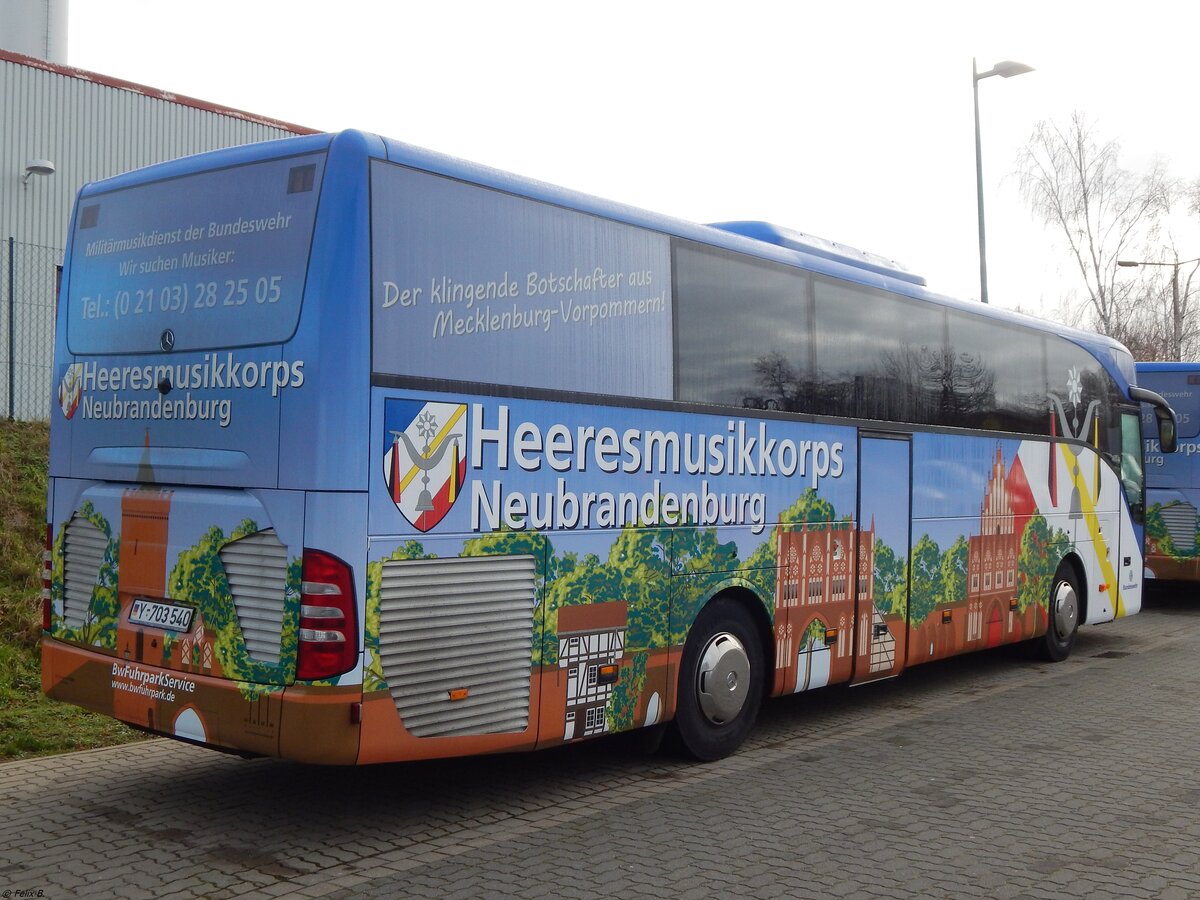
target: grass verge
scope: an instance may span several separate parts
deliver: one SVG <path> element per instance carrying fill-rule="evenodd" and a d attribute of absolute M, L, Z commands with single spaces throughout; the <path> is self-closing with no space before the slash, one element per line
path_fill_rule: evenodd
<path fill-rule="evenodd" d="M 48 426 L 44 423 L 0 422 L 0 761 L 113 745 L 145 737 L 113 719 L 48 699 L 41 695 L 39 642 L 41 635 L 41 578 L 46 516 Z"/>

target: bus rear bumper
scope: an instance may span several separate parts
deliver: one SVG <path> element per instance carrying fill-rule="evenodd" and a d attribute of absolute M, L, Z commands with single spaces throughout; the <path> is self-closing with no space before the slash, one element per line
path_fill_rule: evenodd
<path fill-rule="evenodd" d="M 258 685 L 127 661 L 42 636 L 42 690 L 48 697 L 113 717 L 140 729 L 232 752 L 289 758 L 297 761 L 344 765 L 358 762 L 359 728 L 352 710 L 361 700 L 361 688 Z"/>

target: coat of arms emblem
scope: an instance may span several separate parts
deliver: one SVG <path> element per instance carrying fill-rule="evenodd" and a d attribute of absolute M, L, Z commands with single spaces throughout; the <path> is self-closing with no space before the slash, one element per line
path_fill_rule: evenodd
<path fill-rule="evenodd" d="M 383 459 L 385 482 L 391 500 L 409 523 L 420 532 L 427 532 L 438 524 L 452 508 L 460 493 L 466 476 L 466 404 L 461 404 L 385 399 Z"/>
<path fill-rule="evenodd" d="M 58 392 L 58 400 L 61 411 L 66 419 L 71 419 L 77 410 L 81 398 L 83 366 L 81 363 L 74 363 L 67 367 L 60 381 Z"/>

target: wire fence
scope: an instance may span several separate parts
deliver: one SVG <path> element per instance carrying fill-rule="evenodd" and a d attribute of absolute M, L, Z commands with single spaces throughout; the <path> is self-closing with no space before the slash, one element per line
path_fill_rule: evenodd
<path fill-rule="evenodd" d="M 11 420 L 47 420 L 51 409 L 55 316 L 63 253 L 61 249 L 20 242 L 9 236 L 0 248 L 0 320 L 3 324 L 3 340 L 0 344 L 0 414 Z"/>

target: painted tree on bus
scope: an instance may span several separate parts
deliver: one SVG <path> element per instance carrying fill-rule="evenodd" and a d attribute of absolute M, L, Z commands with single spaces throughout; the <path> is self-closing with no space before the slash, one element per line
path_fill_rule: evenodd
<path fill-rule="evenodd" d="M 850 516 L 839 516 L 831 502 L 819 496 L 815 488 L 807 488 L 794 503 L 782 512 L 780 518 L 781 522 L 795 524 L 806 524 L 809 531 L 822 531 L 832 529 L 844 529 L 850 527 L 851 521 Z"/>
<path fill-rule="evenodd" d="M 121 535 L 114 535 L 112 527 L 88 499 L 78 511 L 78 517 L 91 524 L 104 535 L 104 552 L 84 615 L 83 625 L 68 629 L 62 617 L 56 617 L 56 625 L 61 626 L 60 634 L 68 640 L 111 649 L 116 648 L 116 625 L 120 620 L 121 607 L 116 588 L 116 570 L 121 550 Z M 66 586 L 64 567 L 65 558 L 66 526 L 63 526 L 54 540 L 50 570 L 50 596 L 59 610 L 65 610 Z"/>
<path fill-rule="evenodd" d="M 1176 560 L 1192 559 L 1200 553 L 1200 520 L 1198 520 L 1198 530 L 1193 536 L 1191 545 L 1178 546 L 1167 529 L 1162 514 L 1163 509 L 1179 505 L 1180 500 L 1165 504 L 1151 504 L 1146 512 L 1145 525 L 1147 544 L 1156 547 L 1158 552 Z"/>
<path fill-rule="evenodd" d="M 969 540 L 964 536 L 960 535 L 942 557 L 940 570 L 942 589 L 940 603 L 945 604 L 953 604 L 966 600 Z"/>
<path fill-rule="evenodd" d="M 712 582 L 737 569 L 736 543 L 719 541 L 716 528 L 645 529 L 629 527 L 619 532 L 604 560 L 590 553 L 581 560 L 572 557 L 559 560 L 558 576 L 548 590 L 546 612 L 548 635 L 557 636 L 557 611 L 567 605 L 619 599 L 627 604 L 625 664 L 606 713 L 610 728 L 615 731 L 633 727 L 638 704 L 644 692 L 649 652 L 682 643 L 697 607 L 712 594 Z M 557 657 L 557 643 L 549 640 L 544 651 L 548 662 L 552 653 Z"/>
<path fill-rule="evenodd" d="M 627 648 L 649 649 L 666 647 L 668 639 L 669 597 L 671 542 L 678 542 L 682 546 L 694 547 L 700 542 L 693 528 L 677 529 L 670 538 L 666 530 L 624 528 L 609 549 L 607 567 L 616 574 L 616 586 L 620 592 L 609 597 L 624 599 L 628 603 Z"/>
<path fill-rule="evenodd" d="M 907 615 L 914 628 L 924 622 L 937 606 L 959 603 L 966 598 L 969 543 L 965 536 L 959 535 L 949 549 L 943 553 L 936 542 L 928 535 L 922 535 L 913 549 L 910 570 L 910 589 L 906 594 L 904 578 L 896 580 L 889 594 L 890 612 L 900 615 L 905 614 L 905 600 L 907 600 Z"/>
<path fill-rule="evenodd" d="M 234 654 L 227 645 L 226 630 L 234 617 L 231 591 L 218 555 L 219 550 L 227 541 L 223 530 L 214 524 L 191 549 L 181 552 L 168 578 L 167 594 L 174 599 L 193 606 L 208 632 L 213 636 L 215 652 L 223 673 L 227 673 L 226 662 L 232 667 Z M 189 665 L 193 660 L 184 660 Z"/>
<path fill-rule="evenodd" d="M 1039 514 L 1034 514 L 1027 522 L 1022 535 L 1018 559 L 1017 594 L 1018 610 L 1023 613 L 1034 605 L 1040 605 L 1043 609 L 1048 606 L 1051 583 L 1058 566 L 1072 546 L 1069 536 L 1063 531 L 1050 528 L 1045 518 Z"/>
<path fill-rule="evenodd" d="M 739 568 L 739 572 L 754 585 L 758 594 L 768 605 L 770 614 L 774 616 L 775 598 L 777 586 L 777 547 L 779 527 L 777 526 L 768 531 L 768 539 L 760 544 L 748 555 Z"/>
<path fill-rule="evenodd" d="M 596 554 L 587 554 L 581 559 L 573 554 L 565 555 L 555 563 L 556 576 L 547 588 L 544 615 L 545 639 L 540 660 L 547 665 L 557 664 L 558 611 L 563 607 L 619 600 L 627 603 L 626 646 L 629 650 L 666 647 L 671 569 L 667 561 L 666 533 L 659 530 L 628 527 L 619 531 L 604 560 Z"/>
<path fill-rule="evenodd" d="M 639 702 L 644 691 L 647 671 L 648 651 L 637 651 L 627 654 L 617 683 L 614 687 L 606 712 L 606 719 L 609 730 L 613 733 L 630 729 L 640 724 L 636 718 Z"/>
<path fill-rule="evenodd" d="M 906 560 L 902 557 L 898 557 L 893 549 L 877 538 L 874 546 L 873 595 L 875 599 L 874 605 L 882 611 L 903 614 L 906 597 Z M 899 588 L 901 591 L 898 602 L 902 605 L 899 611 L 893 609 L 893 596 Z"/>
<path fill-rule="evenodd" d="M 231 590 L 220 557 L 220 550 L 229 543 L 256 533 L 260 530 L 255 521 L 247 517 L 227 535 L 219 526 L 211 526 L 194 546 L 180 553 L 168 579 L 168 596 L 195 607 L 212 639 L 215 658 L 224 676 L 240 682 L 239 689 L 247 699 L 254 699 L 265 692 L 276 689 L 286 664 L 294 663 L 296 649 L 282 647 L 279 665 L 256 660 L 248 652 L 237 617 Z M 298 591 L 299 579 L 298 572 L 285 574 L 286 580 Z M 288 600 L 285 587 L 284 616 L 286 620 Z M 298 603 L 298 595 L 291 604 Z"/>
<path fill-rule="evenodd" d="M 736 543 L 721 541 L 715 528 L 691 528 L 677 532 L 672 545 L 673 572 L 681 577 L 672 581 L 672 596 L 670 602 L 670 635 L 666 642 L 673 646 L 683 645 L 687 632 L 703 604 L 725 585 L 734 582 L 745 583 L 744 567 L 739 566 Z M 774 573 L 772 568 L 771 575 L 773 588 Z M 770 597 L 760 592 L 760 597 Z"/>
<path fill-rule="evenodd" d="M 83 622 L 78 628 L 67 628 L 62 616 L 56 616 L 56 632 L 67 640 L 115 649 L 117 628 L 120 614 L 117 577 L 120 549 L 120 537 L 114 533 L 107 519 L 97 511 L 89 499 L 80 507 L 77 516 L 98 529 L 104 536 L 105 548 L 95 583 L 92 587 Z M 56 537 L 52 551 L 51 596 L 56 608 L 65 609 L 65 596 L 64 550 L 67 526 L 63 525 Z"/>
<path fill-rule="evenodd" d="M 885 615 L 898 616 L 905 619 L 908 615 L 909 593 L 908 589 L 909 581 L 910 560 L 900 560 L 901 576 L 893 585 L 891 590 L 884 596 L 875 595 L 874 606 Z"/>
<path fill-rule="evenodd" d="M 908 614 L 911 624 L 915 627 L 923 623 L 942 599 L 943 595 L 942 555 L 936 542 L 927 533 L 919 539 L 913 549 L 910 567 L 910 590 L 908 600 Z"/>

